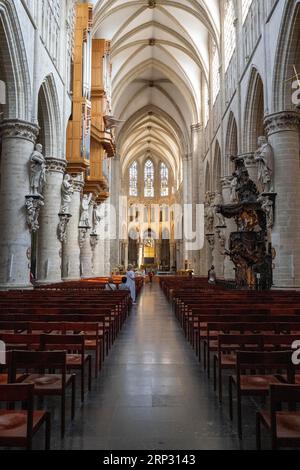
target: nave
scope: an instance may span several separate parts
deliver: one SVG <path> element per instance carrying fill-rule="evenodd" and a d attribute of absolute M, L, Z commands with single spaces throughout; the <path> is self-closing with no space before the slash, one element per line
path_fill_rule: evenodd
<path fill-rule="evenodd" d="M 54 423 L 52 449 L 85 450 L 133 450 L 226 450 L 246 448 L 255 449 L 255 423 L 249 419 L 251 424 L 248 429 L 247 415 L 253 416 L 255 410 L 250 401 L 245 411 L 244 444 L 239 443 L 235 425 L 231 425 L 228 414 L 227 407 L 221 408 L 212 387 L 196 357 L 184 337 L 170 306 L 157 283 L 145 285 L 140 297 L 104 364 L 101 374 L 82 408 L 78 402 L 77 416 L 74 424 L 68 428 L 64 441 L 60 439 L 59 424 Z"/>

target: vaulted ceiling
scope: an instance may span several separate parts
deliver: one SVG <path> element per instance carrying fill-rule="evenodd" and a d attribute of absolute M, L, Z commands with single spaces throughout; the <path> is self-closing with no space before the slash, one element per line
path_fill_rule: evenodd
<path fill-rule="evenodd" d="M 124 170 L 134 159 L 144 156 L 147 150 L 163 159 L 168 161 L 179 184 L 182 176 L 182 169 L 181 157 L 190 150 L 191 125 L 202 122 L 202 80 L 208 81 L 209 61 L 209 37 L 213 38 L 214 42 L 219 46 L 220 27 L 219 0 L 102 0 L 95 1 L 94 26 L 94 37 L 112 40 L 112 104 L 114 117 L 124 121 L 117 133 L 117 144 Z"/>

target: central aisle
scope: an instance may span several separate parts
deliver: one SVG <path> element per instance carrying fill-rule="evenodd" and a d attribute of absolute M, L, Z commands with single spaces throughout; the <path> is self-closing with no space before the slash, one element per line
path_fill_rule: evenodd
<path fill-rule="evenodd" d="M 237 449 L 238 445 L 235 430 L 230 424 L 227 417 L 219 407 L 216 398 L 191 349 L 186 342 L 169 306 L 157 283 L 152 286 L 146 285 L 138 302 L 105 363 L 102 373 L 94 390 L 87 398 L 85 406 L 78 410 L 77 419 L 62 446 L 66 449 L 152 450 L 209 449 Z"/>

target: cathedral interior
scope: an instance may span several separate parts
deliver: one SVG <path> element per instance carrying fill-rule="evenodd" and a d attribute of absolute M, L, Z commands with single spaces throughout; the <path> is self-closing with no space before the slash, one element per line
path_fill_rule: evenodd
<path fill-rule="evenodd" d="M 298 350 L 300 333 L 300 203 L 300 0 L 4 0 L 0 2 L 0 449 L 13 448 L 71 450 L 230 450 L 300 448 L 300 355 Z M 28 404 L 19 410 L 6 405 L 9 400 Z"/>

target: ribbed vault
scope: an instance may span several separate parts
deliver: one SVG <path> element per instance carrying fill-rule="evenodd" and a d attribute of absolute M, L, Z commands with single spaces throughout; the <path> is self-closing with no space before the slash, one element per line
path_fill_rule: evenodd
<path fill-rule="evenodd" d="M 95 2 L 94 27 L 94 37 L 111 40 L 112 54 L 112 107 L 114 116 L 124 122 L 117 132 L 117 147 L 125 170 L 134 159 L 141 157 L 149 150 L 168 162 L 173 169 L 178 188 L 182 178 L 182 156 L 190 151 L 191 125 L 202 122 L 203 115 L 202 94 L 203 84 L 208 81 L 210 38 L 219 48 L 220 24 L 219 0 L 182 0 L 178 1 L 166 0 L 102 0 Z"/>

